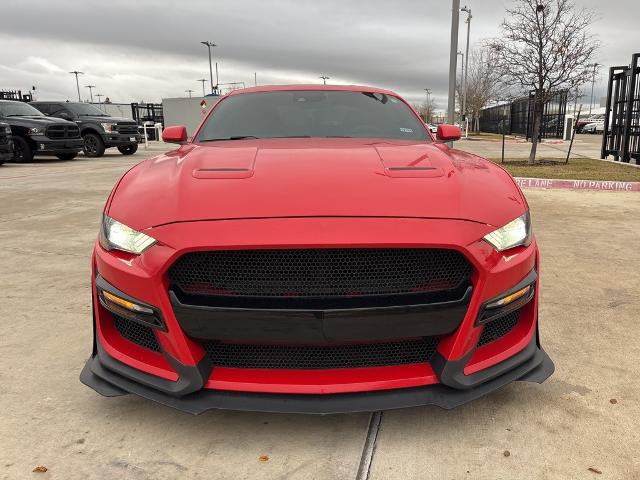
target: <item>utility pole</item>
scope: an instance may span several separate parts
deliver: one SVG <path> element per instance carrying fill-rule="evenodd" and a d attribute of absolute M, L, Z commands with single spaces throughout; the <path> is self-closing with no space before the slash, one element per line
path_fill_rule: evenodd
<path fill-rule="evenodd" d="M 92 89 L 97 87 L 94 85 L 88 85 L 84 87 L 87 88 L 88 88 L 90 92 L 90 100 L 92 104 L 93 102 L 93 100 Z"/>
<path fill-rule="evenodd" d="M 591 116 L 592 111 L 592 107 L 594 99 L 594 87 L 595 83 L 596 71 L 597 67 L 601 65 L 597 63 L 593 63 L 593 73 L 591 91 L 591 99 L 589 109 L 589 116 Z"/>
<path fill-rule="evenodd" d="M 195 91 L 191 89 L 187 89 L 187 90 L 184 91 L 187 92 L 189 96 L 189 98 L 192 98 L 192 93 Z"/>
<path fill-rule="evenodd" d="M 258 87 L 257 86 L 257 72 L 254 72 L 254 86 Z"/>
<path fill-rule="evenodd" d="M 206 95 L 205 90 L 205 82 L 208 80 L 204 79 L 200 79 L 196 81 L 203 83 L 202 84 L 202 86 L 203 98 Z"/>
<path fill-rule="evenodd" d="M 78 97 L 78 101 L 81 102 L 81 99 L 79 86 L 78 75 L 83 75 L 84 73 L 80 71 L 71 71 L 70 74 L 74 74 L 75 76 L 77 88 Z"/>
<path fill-rule="evenodd" d="M 467 85 L 468 69 L 469 53 L 470 31 L 470 25 L 472 17 L 471 13 L 471 9 L 466 6 L 461 9 L 461 11 L 467 13 L 467 17 L 466 21 L 467 25 L 466 53 L 465 52 L 466 58 L 464 69 L 463 90 L 462 113 L 463 118 L 465 122 L 465 138 L 469 137 L 468 136 L 468 125 L 469 123 L 467 117 Z"/>
<path fill-rule="evenodd" d="M 326 85 L 326 81 L 331 78 L 325 75 L 321 75 L 323 76 L 318 77 L 323 80 L 324 85 Z"/>
<path fill-rule="evenodd" d="M 456 78 L 458 43 L 459 14 L 460 10 L 460 0 L 452 0 L 452 16 L 451 29 L 450 52 L 449 77 L 448 106 L 448 123 L 454 123 L 455 111 L 455 100 Z"/>
<path fill-rule="evenodd" d="M 211 91 L 212 95 L 214 93 L 213 86 L 213 75 L 212 68 L 211 51 L 211 47 L 215 47 L 218 46 L 214 43 L 209 41 L 204 41 L 200 42 L 200 43 L 207 46 L 208 48 L 209 63 L 210 71 L 210 79 Z"/>

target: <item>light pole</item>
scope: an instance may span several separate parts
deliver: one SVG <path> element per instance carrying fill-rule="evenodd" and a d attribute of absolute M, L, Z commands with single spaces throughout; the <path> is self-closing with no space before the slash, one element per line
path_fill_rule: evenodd
<path fill-rule="evenodd" d="M 193 92 L 195 91 L 191 89 L 188 89 L 184 91 L 187 92 L 189 96 L 189 98 L 192 98 L 192 92 Z"/>
<path fill-rule="evenodd" d="M 103 95 L 98 93 L 97 92 L 96 97 L 98 97 L 98 103 L 100 106 L 101 102 L 101 97 L 105 96 Z"/>
<path fill-rule="evenodd" d="M 464 69 L 463 90 L 462 113 L 463 118 L 465 122 L 465 138 L 468 137 L 468 121 L 466 113 L 467 113 L 467 85 L 468 69 L 469 53 L 470 31 L 470 25 L 472 17 L 471 13 L 471 9 L 466 6 L 461 9 L 461 11 L 467 13 L 467 18 L 465 22 L 467 23 L 466 55 L 466 59 Z"/>
<path fill-rule="evenodd" d="M 196 81 L 203 83 L 202 84 L 203 98 L 205 95 L 205 82 L 208 80 L 204 79 L 200 79 Z"/>
<path fill-rule="evenodd" d="M 326 82 L 329 78 L 330 80 L 330 77 L 323 75 L 319 77 L 319 78 L 323 80 L 324 85 L 326 85 Z"/>
<path fill-rule="evenodd" d="M 462 57 L 461 60 L 461 88 L 462 90 L 462 86 L 464 77 L 465 68 L 464 63 L 465 59 L 465 55 L 462 51 L 458 51 L 457 54 L 458 55 Z M 461 115 L 463 115 L 462 108 L 462 100 L 463 99 L 459 98 L 461 105 Z"/>
<path fill-rule="evenodd" d="M 449 77 L 448 106 L 448 122 L 453 124 L 455 113 L 455 101 L 456 79 L 458 40 L 459 19 L 460 5 L 460 0 L 452 0 L 452 16 L 451 29 L 450 52 Z"/>
<path fill-rule="evenodd" d="M 215 43 L 207 41 L 203 41 L 199 43 L 207 46 L 208 48 L 209 61 L 210 73 L 210 80 L 211 90 L 212 96 L 214 92 L 213 87 L 213 73 L 212 68 L 211 51 L 211 47 L 215 47 L 217 46 Z"/>
<path fill-rule="evenodd" d="M 81 99 L 79 86 L 78 75 L 83 75 L 84 73 L 80 71 L 71 71 L 70 74 L 74 74 L 75 76 L 77 88 L 78 97 L 78 101 L 81 102 Z"/>
<path fill-rule="evenodd" d="M 596 71 L 597 67 L 601 65 L 597 63 L 593 63 L 593 73 L 591 91 L 591 99 L 589 109 L 589 116 L 591 116 L 594 97 L 594 87 L 595 83 Z"/>
<path fill-rule="evenodd" d="M 254 72 L 254 86 L 258 87 L 257 86 L 257 72 Z"/>
<path fill-rule="evenodd" d="M 86 85 L 85 88 L 88 88 L 90 92 L 90 100 L 92 104 L 93 102 L 93 100 L 92 89 L 97 87 L 94 85 Z"/>

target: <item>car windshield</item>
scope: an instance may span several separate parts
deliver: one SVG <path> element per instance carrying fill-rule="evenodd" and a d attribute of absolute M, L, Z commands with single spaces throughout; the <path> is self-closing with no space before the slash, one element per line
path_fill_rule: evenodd
<path fill-rule="evenodd" d="M 65 106 L 74 113 L 79 116 L 108 116 L 105 112 L 94 106 L 89 104 L 75 103 L 70 103 Z"/>
<path fill-rule="evenodd" d="M 403 101 L 396 97 L 380 93 L 349 91 L 319 91 L 282 91 L 250 93 L 231 96 L 223 100 L 209 117 L 198 135 L 196 142 L 253 138 L 317 137 L 327 138 L 338 137 L 399 139 L 429 141 L 429 137 L 423 124 Z"/>
<path fill-rule="evenodd" d="M 43 114 L 32 106 L 26 103 L 20 102 L 0 102 L 0 116 L 6 117 L 17 116 L 44 116 Z"/>

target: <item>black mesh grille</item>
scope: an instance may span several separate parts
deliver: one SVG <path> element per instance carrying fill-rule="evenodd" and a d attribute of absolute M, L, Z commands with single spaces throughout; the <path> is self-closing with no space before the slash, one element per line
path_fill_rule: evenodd
<path fill-rule="evenodd" d="M 145 348 L 158 352 L 161 350 L 157 339 L 151 328 L 112 313 L 115 326 L 121 336 L 130 341 Z"/>
<path fill-rule="evenodd" d="M 170 268 L 169 277 L 171 284 L 187 294 L 202 295 L 264 297 L 311 297 L 385 295 L 443 291 L 454 289 L 469 280 L 472 269 L 465 257 L 457 251 L 441 249 L 370 249 L 347 248 L 343 249 L 279 249 L 193 252 L 183 256 Z"/>
<path fill-rule="evenodd" d="M 385 343 L 318 346 L 299 346 L 265 345 L 207 342 L 202 345 L 214 366 L 241 368 L 274 369 L 329 369 L 371 367 L 420 363 L 429 362 L 437 347 L 438 339 L 430 337 L 422 339 L 406 340 Z"/>
<path fill-rule="evenodd" d="M 490 322 L 486 324 L 477 345 L 482 346 L 498 339 L 509 333 L 516 325 L 520 316 L 520 310 L 517 310 L 499 319 Z"/>

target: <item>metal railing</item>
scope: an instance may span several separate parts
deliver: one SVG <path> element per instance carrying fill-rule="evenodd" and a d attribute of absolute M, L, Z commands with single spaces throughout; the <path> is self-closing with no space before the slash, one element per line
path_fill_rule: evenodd
<path fill-rule="evenodd" d="M 640 53 L 635 53 L 629 66 L 614 66 L 609 69 L 609 75 L 601 154 L 602 160 L 611 154 L 615 160 L 630 163 L 633 158 L 636 164 L 640 164 Z"/>

